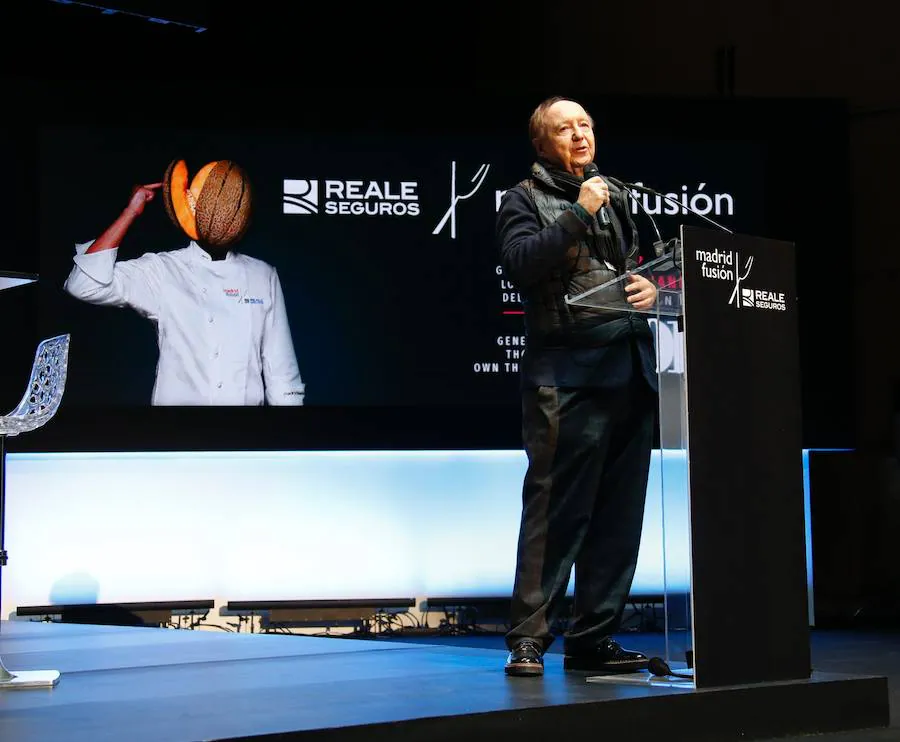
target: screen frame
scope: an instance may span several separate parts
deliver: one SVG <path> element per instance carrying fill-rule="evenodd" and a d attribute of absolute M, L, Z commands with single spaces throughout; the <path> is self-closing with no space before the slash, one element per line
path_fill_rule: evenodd
<path fill-rule="evenodd" d="M 836 338 L 852 342 L 853 312 L 845 307 L 825 324 L 817 320 L 828 309 L 821 286 L 833 279 L 833 268 L 850 243 L 851 213 L 846 208 L 823 215 L 817 197 L 801 184 L 826 178 L 849 199 L 847 113 L 845 103 L 836 100 L 684 99 L 593 95 L 586 91 L 571 91 L 595 116 L 598 136 L 657 136 L 679 141 L 744 138 L 764 146 L 766 237 L 797 242 L 798 293 L 801 298 L 801 347 L 805 447 L 853 447 L 853 394 L 852 354 L 833 347 Z M 41 430 L 9 440 L 9 450 L 30 451 L 297 450 L 367 450 L 508 449 L 521 447 L 520 413 L 517 398 L 479 406 L 432 405 L 399 407 L 163 408 L 66 407 L 65 400 L 55 418 Z M 192 92 L 166 81 L 142 81 L 132 88 L 113 81 L 21 81 L 10 86 L 11 108 L 20 116 L 4 128 L 18 146 L 10 153 L 13 172 L 5 198 L 16 218 L 0 243 L 3 269 L 36 274 L 40 260 L 38 195 L 40 160 L 39 135 L 42 125 L 109 125 L 111 116 L 127 125 L 163 126 L 188 118 L 193 126 L 221 125 L 214 105 L 202 110 Z M 308 133 L 378 131 L 460 135 L 518 131 L 526 143 L 528 118 L 545 91 L 489 94 L 459 90 L 339 89 L 314 90 L 299 98 L 279 84 L 240 87 L 241 105 L 228 115 L 231 126 L 295 127 Z M 18 320 L 5 323 L 1 400 L 11 410 L 23 392 L 38 337 L 38 291 L 26 286 L 0 294 L 0 311 Z M 235 92 L 227 82 L 213 80 L 204 91 L 204 100 L 226 99 Z M 831 374 L 817 372 L 827 361 Z M 836 391 L 834 378 L 846 382 Z"/>

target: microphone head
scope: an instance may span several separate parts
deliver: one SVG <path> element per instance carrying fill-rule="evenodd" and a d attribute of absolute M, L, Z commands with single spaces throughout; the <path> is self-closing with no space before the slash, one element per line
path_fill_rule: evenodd
<path fill-rule="evenodd" d="M 583 171 L 585 180 L 599 175 L 599 169 L 595 163 L 593 161 L 584 167 Z"/>

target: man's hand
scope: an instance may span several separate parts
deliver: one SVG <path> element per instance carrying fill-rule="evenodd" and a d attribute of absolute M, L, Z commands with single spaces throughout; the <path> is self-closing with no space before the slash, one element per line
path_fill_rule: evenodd
<path fill-rule="evenodd" d="M 598 175 L 585 181 L 581 185 L 577 202 L 589 213 L 593 215 L 597 213 L 601 207 L 609 203 L 609 189 L 607 184 Z"/>
<path fill-rule="evenodd" d="M 158 189 L 162 186 L 161 182 L 149 184 L 134 187 L 127 209 L 133 216 L 139 216 L 143 211 L 146 203 L 152 200 L 155 196 Z"/>
<path fill-rule="evenodd" d="M 655 304 L 657 296 L 657 289 L 654 283 L 642 276 L 636 275 L 629 275 L 629 284 L 625 287 L 625 291 L 629 293 L 627 300 L 635 309 L 644 310 L 651 308 Z"/>

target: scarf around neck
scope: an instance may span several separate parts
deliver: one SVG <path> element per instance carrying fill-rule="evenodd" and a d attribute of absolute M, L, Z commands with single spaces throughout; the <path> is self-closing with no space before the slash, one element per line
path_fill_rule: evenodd
<path fill-rule="evenodd" d="M 577 200 L 584 179 L 578 176 L 568 172 L 544 160 L 538 160 L 545 169 L 552 179 L 554 183 L 565 191 L 569 195 L 573 195 L 572 201 Z"/>
<path fill-rule="evenodd" d="M 625 255 L 627 248 L 623 239 L 619 236 L 622 232 L 621 225 L 610 204 L 608 211 L 611 220 L 617 226 L 601 227 L 595 220 L 590 230 L 589 240 L 593 243 L 595 249 L 601 254 L 608 257 L 612 255 L 616 259 Z M 543 167 L 554 183 L 563 190 L 567 197 L 573 202 L 577 201 L 584 178 L 574 175 L 543 159 L 538 159 L 538 163 Z"/>

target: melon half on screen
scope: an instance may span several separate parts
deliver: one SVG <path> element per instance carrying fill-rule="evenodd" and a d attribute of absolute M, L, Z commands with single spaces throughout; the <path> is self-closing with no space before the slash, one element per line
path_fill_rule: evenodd
<path fill-rule="evenodd" d="M 241 167 L 232 161 L 222 160 L 206 163 L 190 180 L 187 163 L 179 158 L 169 164 L 164 175 L 162 190 L 165 209 L 172 222 L 201 246 L 215 248 L 224 248 L 234 244 L 244 235 L 249 224 L 252 208 L 252 197 L 250 184 L 245 172 Z"/>

